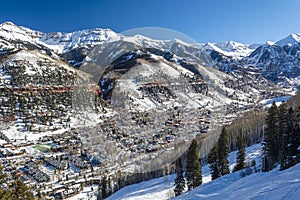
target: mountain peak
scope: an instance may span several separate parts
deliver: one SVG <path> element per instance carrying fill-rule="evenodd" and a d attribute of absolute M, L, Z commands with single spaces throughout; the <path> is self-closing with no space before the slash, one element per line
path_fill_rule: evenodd
<path fill-rule="evenodd" d="M 275 43 L 278 45 L 282 47 L 286 45 L 291 45 L 295 44 L 300 43 L 300 34 L 298 33 L 293 33 L 291 34 L 286 37 L 282 39 Z"/>
<path fill-rule="evenodd" d="M 8 21 L 6 22 L 5 22 L 1 24 L 0 25 L 1 26 L 17 26 L 12 22 Z"/>
<path fill-rule="evenodd" d="M 272 46 L 276 44 L 276 43 L 271 41 L 267 41 L 266 44 L 268 46 Z"/>

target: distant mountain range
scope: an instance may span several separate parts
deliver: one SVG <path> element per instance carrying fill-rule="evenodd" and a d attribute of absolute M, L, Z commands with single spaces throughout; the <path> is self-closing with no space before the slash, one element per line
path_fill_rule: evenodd
<path fill-rule="evenodd" d="M 228 41 L 219 43 L 192 44 L 188 44 L 179 40 L 155 40 L 139 35 L 128 37 L 108 29 L 97 28 L 88 30 L 82 30 L 69 33 L 53 32 L 55 33 L 44 33 L 32 30 L 28 28 L 16 25 L 10 22 L 6 22 L 0 25 L 0 54 L 12 52 L 18 49 L 37 50 L 54 57 L 62 59 L 66 61 L 71 65 L 78 68 L 84 61 L 86 57 L 96 45 L 113 42 L 122 41 L 147 48 L 154 48 L 166 51 L 176 52 L 177 56 L 189 61 L 193 61 L 198 60 L 201 50 L 210 56 L 209 62 L 216 68 L 230 74 L 233 70 L 242 69 L 248 69 L 251 71 L 259 72 L 266 78 L 285 87 L 299 87 L 300 83 L 300 34 L 294 33 L 276 42 L 267 42 L 264 44 L 255 44 L 249 45 L 232 41 Z"/>

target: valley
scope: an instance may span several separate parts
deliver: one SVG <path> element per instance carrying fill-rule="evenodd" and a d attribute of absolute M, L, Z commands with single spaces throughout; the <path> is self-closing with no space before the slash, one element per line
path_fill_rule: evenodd
<path fill-rule="evenodd" d="M 201 140 L 214 134 L 218 135 L 222 127 L 229 124 L 249 111 L 264 112 L 266 100 L 294 95 L 297 91 L 300 76 L 298 40 L 291 46 L 284 39 L 276 43 L 253 46 L 232 42 L 217 44 L 190 44 L 177 40 L 156 40 L 142 36 L 126 36 L 107 29 L 95 29 L 78 31 L 71 33 L 44 33 L 36 31 L 7 22 L 0 25 L 0 157 L 4 173 L 17 172 L 25 184 L 32 188 L 33 193 L 47 198 L 64 199 L 80 194 L 85 188 L 97 185 L 104 179 L 108 178 L 110 185 L 110 194 L 127 185 L 174 173 L 174 162 L 185 153 L 194 137 Z M 207 146 L 201 157 L 205 157 L 214 145 L 207 142 Z"/>

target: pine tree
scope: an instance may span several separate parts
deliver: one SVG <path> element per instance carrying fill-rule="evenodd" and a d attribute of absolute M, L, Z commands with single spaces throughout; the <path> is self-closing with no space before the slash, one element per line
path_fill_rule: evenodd
<path fill-rule="evenodd" d="M 221 176 L 225 175 L 230 173 L 229 168 L 229 162 L 227 158 L 229 154 L 229 141 L 228 134 L 225 127 L 223 127 L 221 132 L 220 137 L 218 141 L 218 153 L 219 167 Z"/>
<path fill-rule="evenodd" d="M 190 190 L 202 184 L 202 174 L 201 165 L 199 159 L 199 153 L 197 141 L 194 139 L 191 144 L 187 152 L 186 165 L 186 178 L 187 182 L 188 190 Z"/>
<path fill-rule="evenodd" d="M 291 107 L 287 112 L 287 117 L 286 122 L 287 120 L 286 126 L 286 130 L 283 134 L 283 143 L 281 151 L 280 170 L 283 170 L 288 168 L 296 164 L 297 162 L 297 147 L 298 149 L 299 145 L 297 142 L 297 135 L 299 135 L 299 120 L 298 120 L 294 111 Z"/>
<path fill-rule="evenodd" d="M 102 197 L 104 200 L 107 196 L 108 198 L 107 191 L 107 178 L 105 175 L 103 178 L 102 176 L 101 187 L 101 191 Z"/>
<path fill-rule="evenodd" d="M 237 163 L 234 168 L 233 171 L 238 171 L 245 168 L 246 166 L 245 162 L 246 152 L 245 148 L 246 148 L 245 140 L 241 135 L 238 139 L 239 143 L 239 147 L 237 155 Z"/>
<path fill-rule="evenodd" d="M 295 140 L 296 141 L 294 141 L 296 145 L 295 144 L 296 149 L 295 151 L 296 159 L 296 163 L 299 163 L 300 161 L 300 107 L 298 107 L 298 108 L 295 113 L 296 113 L 296 118 L 297 124 L 295 132 L 295 137 L 294 135 Z"/>
<path fill-rule="evenodd" d="M 11 199 L 11 192 L 0 187 L 0 199 L 7 200 Z M 1 184 L 6 183 L 7 179 L 7 174 L 2 171 L 2 167 L 0 164 L 0 185 L 3 185 Z"/>
<path fill-rule="evenodd" d="M 213 180 L 221 176 L 221 175 L 219 167 L 218 149 L 218 143 L 216 143 L 212 150 L 210 152 L 208 156 L 208 163 L 210 164 L 210 168 L 212 180 Z"/>
<path fill-rule="evenodd" d="M 113 193 L 112 188 L 112 181 L 110 176 L 107 180 L 107 197 L 111 195 Z"/>
<path fill-rule="evenodd" d="M 229 141 L 228 134 L 225 127 L 223 127 L 219 138 L 218 141 L 211 151 L 208 156 L 208 161 L 210 165 L 212 180 L 216 179 L 217 178 L 230 173 L 229 168 L 229 162 L 227 158 L 229 154 Z"/>
<path fill-rule="evenodd" d="M 102 184 L 101 179 L 98 185 L 98 191 L 97 189 L 98 193 L 97 196 L 97 200 L 102 200 L 103 199 L 102 196 Z"/>
<path fill-rule="evenodd" d="M 25 184 L 21 181 L 17 175 L 13 174 L 13 182 L 14 180 L 12 191 L 11 190 L 12 196 L 11 194 L 12 199 L 32 200 L 34 200 L 34 198 L 33 194 Z"/>
<path fill-rule="evenodd" d="M 289 115 L 288 117 L 287 107 L 286 103 L 283 102 L 278 108 L 278 129 L 276 137 L 277 142 L 272 145 L 275 145 L 278 150 L 277 154 L 276 161 L 277 162 L 281 161 L 283 152 L 283 146 L 285 142 L 284 140 L 285 140 L 284 138 L 287 134 L 289 132 L 288 127 L 288 121 Z"/>
<path fill-rule="evenodd" d="M 3 172 L 3 168 L 1 164 L 0 166 L 0 185 L 3 185 L 1 184 L 6 183 L 7 179 L 7 174 Z"/>
<path fill-rule="evenodd" d="M 271 107 L 269 108 L 266 120 L 266 125 L 264 137 L 264 148 L 263 167 L 263 171 L 268 171 L 274 168 L 277 160 L 280 149 L 278 149 L 279 144 L 278 146 L 279 141 L 277 140 L 278 138 L 278 131 L 279 113 L 278 108 L 275 103 L 276 102 L 273 102 Z"/>
<path fill-rule="evenodd" d="M 175 196 L 181 195 L 185 188 L 185 180 L 183 174 L 183 168 L 182 163 L 180 157 L 176 162 L 176 176 L 174 186 L 175 186 L 174 190 Z"/>

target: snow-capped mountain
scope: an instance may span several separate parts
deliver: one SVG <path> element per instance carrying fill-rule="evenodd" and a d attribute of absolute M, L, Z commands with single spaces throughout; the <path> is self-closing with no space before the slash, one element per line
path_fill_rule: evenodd
<path fill-rule="evenodd" d="M 276 44 L 282 47 L 287 46 L 285 45 L 289 45 L 291 46 L 295 44 L 299 44 L 300 42 L 300 34 L 298 33 L 293 33 L 284 38 L 276 42 Z"/>
<path fill-rule="evenodd" d="M 174 53 L 174 59 L 192 62 L 198 62 L 205 61 L 205 64 L 230 74 L 234 70 L 247 71 L 260 73 L 268 79 L 287 87 L 291 86 L 296 87 L 300 85 L 299 77 L 300 73 L 299 65 L 300 45 L 299 47 L 300 36 L 298 33 L 294 33 L 275 43 L 269 42 L 263 45 L 248 45 L 232 41 L 228 41 L 220 43 L 190 44 L 177 40 L 156 40 L 140 35 L 130 36 L 126 36 L 116 33 L 109 29 L 102 29 L 98 28 L 87 30 L 82 30 L 69 33 L 63 33 L 59 32 L 51 33 L 44 33 L 20 26 L 18 26 L 10 22 L 7 22 L 0 25 L 0 53 L 3 54 L 20 49 L 37 50 L 46 54 L 66 61 L 73 66 L 80 67 L 93 48 L 101 44 L 107 44 L 112 42 L 132 44 L 145 48 L 152 48 Z"/>
<path fill-rule="evenodd" d="M 94 46 L 100 44 L 109 40 L 110 39 L 118 39 L 121 37 L 110 29 L 104 29 L 94 28 L 96 29 L 77 31 L 70 33 L 64 33 L 58 32 L 46 34 L 39 40 L 44 43 L 49 47 L 54 50 L 59 54 L 61 54 L 80 47 L 89 46 Z"/>
<path fill-rule="evenodd" d="M 225 41 L 227 42 L 215 43 L 209 43 L 203 44 L 203 48 L 209 51 L 214 51 L 219 53 L 225 56 L 230 57 L 233 59 L 241 59 L 249 55 L 255 50 L 254 45 L 249 45 L 236 42 L 232 41 Z"/>
<path fill-rule="evenodd" d="M 74 66 L 78 66 L 93 47 L 109 40 L 120 40 L 120 35 L 116 33 L 109 29 L 101 29 L 97 28 L 93 29 L 77 31 L 70 33 L 63 33 L 59 32 L 51 33 L 43 33 L 38 31 L 34 31 L 30 29 L 20 26 L 18 26 L 10 22 L 7 22 L 0 25 L 0 53 L 2 52 L 13 51 L 17 49 L 39 50 L 46 51 L 48 55 L 56 54 L 64 59 Z"/>
<path fill-rule="evenodd" d="M 263 45 L 259 47 L 251 54 L 243 59 L 244 63 L 249 66 L 254 66 L 261 71 L 264 76 L 268 79 L 280 84 L 283 86 L 291 86 L 298 87 L 300 84 L 299 80 L 300 74 L 300 47 L 298 41 L 297 34 L 293 34 L 275 43 L 268 42 Z"/>
<path fill-rule="evenodd" d="M 209 43 L 205 46 L 209 46 L 208 51 L 207 51 L 210 55 L 214 62 L 216 68 L 227 73 L 231 73 L 233 70 L 248 69 L 245 71 L 255 71 L 260 73 L 269 80 L 270 80 L 284 87 L 293 87 L 298 88 L 300 84 L 300 55 L 299 34 L 292 34 L 277 42 L 273 42 L 269 41 L 262 45 L 248 45 L 248 51 L 245 47 L 244 55 L 240 48 L 237 55 L 235 51 L 224 51 L 224 49 L 218 47 L 224 47 L 224 45 L 218 45 Z"/>
<path fill-rule="evenodd" d="M 9 42 L 14 42 L 27 43 L 35 45 L 41 45 L 47 47 L 55 52 L 55 53 L 60 54 L 67 52 L 73 49 L 90 45 L 95 45 L 100 44 L 110 39 L 110 38 L 119 39 L 120 37 L 118 34 L 109 29 L 101 29 L 97 28 L 88 30 L 77 31 L 70 33 L 64 33 L 58 32 L 46 34 L 38 31 L 34 31 L 28 28 L 16 25 L 11 22 L 6 22 L 0 25 L 0 38 Z"/>
<path fill-rule="evenodd" d="M 28 28 L 16 25 L 11 22 L 4 22 L 6 23 L 0 24 L 0 36 L 4 39 L 8 40 L 9 41 L 22 41 L 32 43 L 40 43 L 37 41 L 43 37 L 44 33 L 36 31 L 34 31 Z"/>

